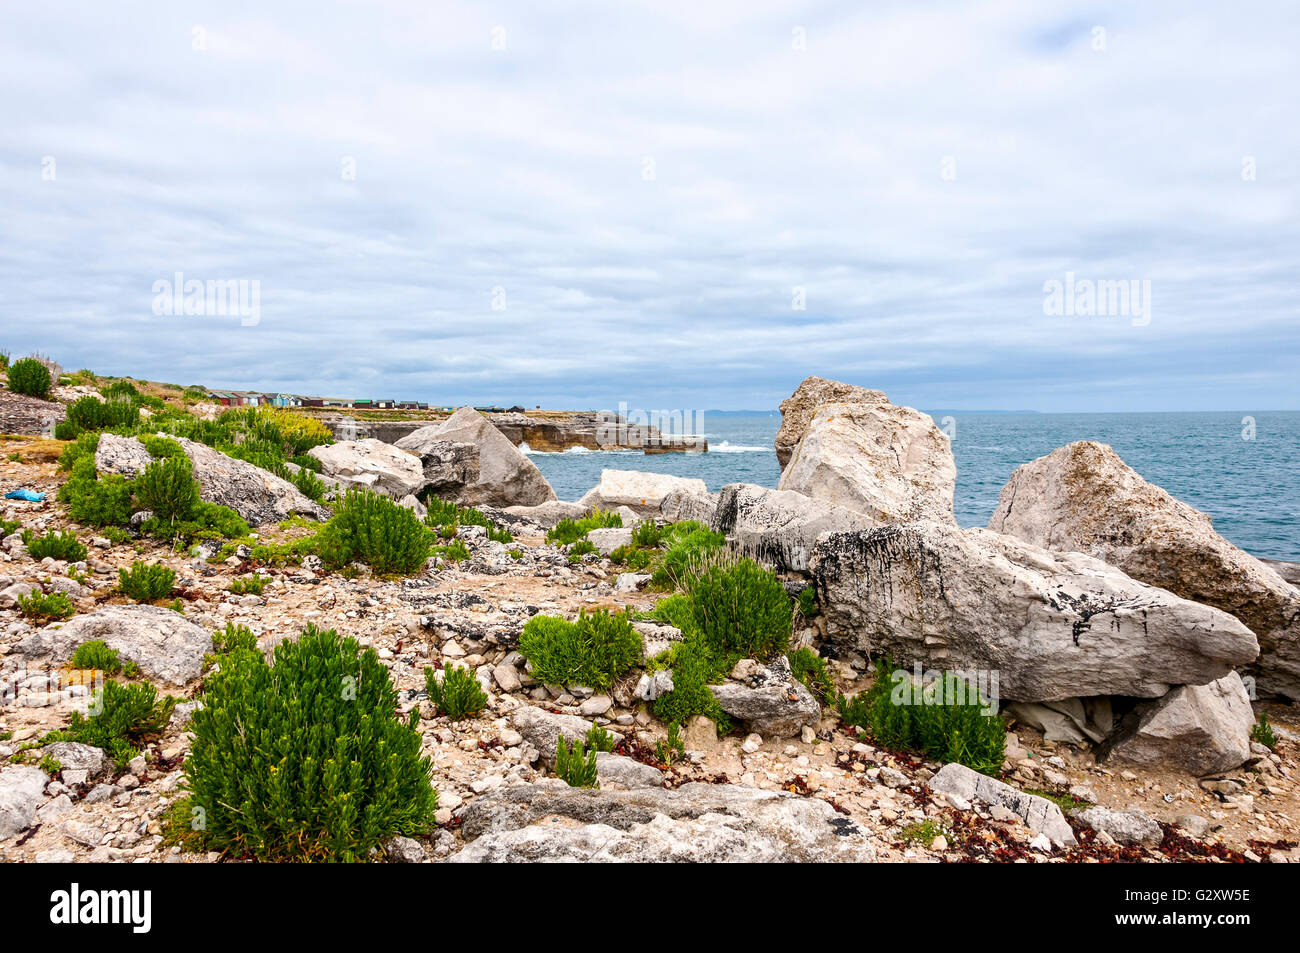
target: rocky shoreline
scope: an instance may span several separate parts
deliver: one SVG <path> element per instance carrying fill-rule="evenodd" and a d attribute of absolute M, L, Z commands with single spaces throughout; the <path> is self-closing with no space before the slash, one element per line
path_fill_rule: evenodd
<path fill-rule="evenodd" d="M 166 816 L 185 792 L 184 768 L 222 628 L 246 625 L 264 653 L 314 625 L 352 636 L 377 656 L 398 692 L 398 715 L 413 718 L 437 793 L 437 827 L 425 836 L 391 838 L 374 856 L 392 861 L 1211 862 L 1300 862 L 1300 748 L 1293 663 L 1300 592 L 1277 571 L 1219 539 L 1205 517 L 1142 480 L 1102 446 L 1073 444 L 1016 471 L 988 530 L 959 530 L 951 513 L 955 469 L 946 438 L 925 415 L 853 386 L 810 377 L 782 407 L 780 489 L 735 484 L 711 495 L 700 480 L 610 469 L 580 501 L 561 502 L 502 425 L 468 408 L 385 441 L 364 435 L 311 448 L 327 498 L 307 499 L 292 481 L 182 437 L 203 501 L 233 509 L 257 534 L 235 546 L 201 540 L 180 551 L 139 531 L 112 535 L 73 521 L 55 494 L 67 479 L 48 440 L 7 440 L 0 488 L 42 491 L 44 501 L 5 500 L 0 570 L 0 862 L 191 862 L 235 859 L 187 850 L 167 837 Z M 742 659 L 708 690 L 735 730 L 699 713 L 672 726 L 655 716 L 654 700 L 673 688 L 674 669 L 661 664 L 690 634 L 650 615 L 672 592 L 625 562 L 639 526 L 659 530 L 696 520 L 774 569 L 790 595 L 810 594 L 795 613 L 790 645 L 819 655 L 837 697 L 860 698 L 881 678 L 885 654 L 900 668 L 995 673 L 1006 745 L 996 777 L 879 742 L 850 723 L 793 671 L 788 656 Z M 361 487 L 423 516 L 439 499 L 477 508 L 490 524 L 454 527 L 464 558 L 443 551 L 416 573 L 382 576 L 359 563 L 334 571 L 312 552 L 280 559 L 337 510 L 337 494 Z M 90 689 L 67 665 L 73 650 L 97 638 L 179 700 L 167 723 L 124 767 L 90 744 L 43 740 L 85 706 Z M 531 618 L 631 608 L 641 657 L 606 689 L 538 680 L 519 643 Z M 481 713 L 456 719 L 441 714 L 428 693 L 424 670 L 469 669 L 487 697 Z M 595 726 L 611 735 L 596 761 L 599 788 L 574 788 L 555 775 L 559 737 L 584 737 Z M 92 456 L 98 475 L 135 479 L 153 460 L 143 438 L 102 433 Z M 174 604 L 141 604 L 117 591 L 118 572 L 144 561 L 175 571 Z M 67 529 L 89 546 L 82 559 L 33 558 L 28 540 Z M 47 624 L 23 613 L 31 593 L 66 595 L 76 614 Z M 555 528 L 598 511 L 619 521 L 563 543 Z M 1277 736 L 1271 747 L 1254 739 L 1257 713 L 1267 712 Z"/>

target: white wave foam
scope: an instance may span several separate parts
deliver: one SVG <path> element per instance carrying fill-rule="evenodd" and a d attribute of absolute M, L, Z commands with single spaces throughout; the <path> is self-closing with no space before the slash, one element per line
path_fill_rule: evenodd
<path fill-rule="evenodd" d="M 725 440 L 718 444 L 709 446 L 709 452 L 728 453 L 773 452 L 772 447 L 762 446 L 734 445 Z"/>

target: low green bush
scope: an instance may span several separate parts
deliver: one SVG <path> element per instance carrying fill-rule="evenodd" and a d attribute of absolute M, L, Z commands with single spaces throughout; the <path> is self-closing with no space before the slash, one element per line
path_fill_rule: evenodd
<path fill-rule="evenodd" d="M 623 526 L 621 515 L 616 512 L 596 509 L 579 520 L 563 519 L 547 532 L 547 542 L 558 543 L 562 545 L 570 545 L 585 537 L 590 530 L 601 528 L 618 528 Z"/>
<path fill-rule="evenodd" d="M 67 482 L 59 488 L 58 499 L 68 505 L 69 517 L 78 523 L 99 527 L 124 525 L 130 520 L 132 501 L 132 482 L 119 475 L 111 473 L 97 478 L 93 455 L 82 455 L 71 467 L 71 474 Z"/>
<path fill-rule="evenodd" d="M 487 706 L 488 698 L 477 678 L 469 668 L 449 665 L 443 670 L 442 678 L 438 680 L 434 668 L 426 667 L 424 671 L 428 696 L 438 712 L 454 721 L 481 712 Z"/>
<path fill-rule="evenodd" d="M 437 554 L 442 556 L 446 560 L 452 562 L 461 562 L 470 559 L 471 555 L 467 545 L 461 539 L 455 539 L 447 545 L 436 548 Z"/>
<path fill-rule="evenodd" d="M 666 549 L 652 576 L 650 586 L 660 590 L 669 590 L 675 588 L 683 588 L 704 562 L 713 554 L 720 550 L 725 543 L 725 536 L 705 529 L 691 529 L 682 533 L 671 536 Z"/>
<path fill-rule="evenodd" d="M 254 574 L 232 580 L 229 589 L 232 594 L 238 595 L 253 594 L 259 596 L 263 594 L 265 583 L 264 577 Z"/>
<path fill-rule="evenodd" d="M 584 538 L 577 541 L 570 546 L 568 552 L 571 561 L 582 558 L 582 556 L 594 554 L 598 551 L 595 546 L 590 540 Z"/>
<path fill-rule="evenodd" d="M 47 397 L 52 387 L 52 379 L 49 369 L 40 361 L 33 358 L 24 358 L 13 363 L 8 369 L 8 388 L 15 393 L 42 398 Z"/>
<path fill-rule="evenodd" d="M 719 552 L 715 557 L 702 561 L 686 583 L 686 593 L 691 608 L 689 625 L 701 633 L 717 658 L 734 661 L 747 657 L 768 660 L 787 651 L 791 632 L 792 612 L 791 600 L 773 572 L 748 558 Z"/>
<path fill-rule="evenodd" d="M 387 497 L 368 490 L 353 488 L 348 491 L 336 506 L 334 515 L 317 536 L 320 556 L 327 566 L 337 569 L 356 561 L 367 564 L 379 575 L 410 575 L 422 569 L 432 550 L 432 537 L 426 526 L 409 510 Z"/>
<path fill-rule="evenodd" d="M 119 580 L 118 589 L 125 595 L 140 602 L 151 602 L 171 595 L 176 577 L 175 571 L 161 564 L 149 564 L 136 560 L 129 569 L 119 569 Z"/>
<path fill-rule="evenodd" d="M 143 470 L 134 482 L 134 492 L 141 508 L 152 512 L 154 518 L 167 525 L 190 519 L 199 502 L 199 484 L 193 477 L 191 464 L 186 456 L 155 459 Z"/>
<path fill-rule="evenodd" d="M 25 530 L 22 537 L 28 553 L 33 559 L 40 560 L 48 557 L 69 562 L 76 562 L 86 559 L 87 548 L 77 540 L 75 534 L 69 531 L 53 532 L 37 537 L 29 530 Z"/>
<path fill-rule="evenodd" d="M 144 435 L 139 438 L 142 444 L 152 457 L 161 459 L 182 457 L 186 456 L 184 449 L 177 441 L 168 437 L 153 435 Z"/>
<path fill-rule="evenodd" d="M 575 740 L 569 745 L 562 734 L 558 738 L 555 766 L 555 774 L 572 787 L 583 788 L 598 788 L 597 759 L 597 750 L 585 750 L 582 740 Z"/>
<path fill-rule="evenodd" d="M 589 613 L 582 609 L 576 621 L 570 622 L 558 617 L 534 616 L 524 627 L 519 640 L 519 651 L 531 664 L 533 676 L 547 684 L 588 686 L 598 691 L 608 690 L 615 680 L 641 661 L 644 652 L 642 637 L 633 627 L 628 613 L 614 614 L 602 609 Z"/>
<path fill-rule="evenodd" d="M 68 732 L 72 740 L 102 748 L 111 755 L 119 769 L 123 769 L 138 753 L 136 745 L 165 730 L 178 700 L 170 696 L 159 699 L 153 686 L 147 683 L 124 685 L 109 679 L 97 694 L 89 708 L 89 717 L 73 712 Z"/>
<path fill-rule="evenodd" d="M 292 474 L 290 481 L 301 493 L 309 499 L 318 503 L 324 500 L 326 492 L 326 484 L 310 469 L 304 467 Z"/>
<path fill-rule="evenodd" d="M 816 616 L 818 611 L 817 606 L 815 589 L 811 584 L 799 591 L 795 601 L 796 609 L 802 619 L 811 619 Z"/>
<path fill-rule="evenodd" d="M 613 752 L 615 745 L 614 736 L 599 725 L 593 724 L 586 737 L 586 745 L 589 750 L 600 752 Z"/>
<path fill-rule="evenodd" d="M 721 682 L 728 670 L 714 655 L 701 633 L 690 631 L 666 653 L 655 660 L 656 667 L 672 669 L 674 689 L 654 700 L 653 709 L 657 718 L 668 723 L 685 723 L 691 716 L 702 715 L 711 718 L 717 723 L 719 732 L 726 735 L 730 730 L 730 721 L 707 686 Z"/>
<path fill-rule="evenodd" d="M 207 677 L 201 707 L 193 714 L 191 751 L 184 768 L 188 797 L 172 816 L 171 834 L 195 847 L 263 861 L 364 861 L 372 850 L 394 835 L 419 836 L 433 829 L 437 796 L 430 783 L 430 759 L 421 755 L 421 737 L 415 727 L 417 712 L 405 723 L 395 715 L 399 699 L 388 672 L 372 649 L 363 650 L 355 640 L 309 626 L 298 640 L 281 642 L 270 666 L 260 653 L 238 649 L 224 658 L 219 672 Z"/>
<path fill-rule="evenodd" d="M 112 399 L 102 401 L 96 397 L 87 395 L 80 398 L 68 407 L 67 421 L 80 431 L 101 431 L 116 428 L 124 428 L 133 430 L 140 425 L 139 404 L 128 400 Z"/>
<path fill-rule="evenodd" d="M 93 640 L 82 643 L 74 652 L 69 663 L 74 669 L 91 669 L 100 670 L 110 676 L 120 674 L 122 670 L 122 663 L 118 652 L 108 646 L 101 640 Z"/>
<path fill-rule="evenodd" d="M 100 433 L 82 433 L 76 435 L 72 442 L 62 450 L 58 459 L 60 469 L 66 471 L 72 471 L 76 463 L 87 456 L 93 460 L 100 438 Z"/>
<path fill-rule="evenodd" d="M 877 745 L 888 750 L 917 750 L 938 761 L 960 763 L 993 777 L 999 773 L 1004 759 L 1005 729 L 997 713 L 986 714 L 987 707 L 974 688 L 967 686 L 955 673 L 946 672 L 927 686 L 914 686 L 908 673 L 894 670 L 888 659 L 878 663 L 875 682 L 869 690 L 850 699 L 841 697 L 839 703 L 841 719 L 846 724 L 866 730 Z"/>
<path fill-rule="evenodd" d="M 231 622 L 227 622 L 224 630 L 215 632 L 213 636 L 214 651 L 218 654 L 223 655 L 239 650 L 258 651 L 257 637 L 248 627 Z"/>
<path fill-rule="evenodd" d="M 625 567 L 628 571 L 639 572 L 649 567 L 654 562 L 651 553 L 644 549 L 633 548 L 628 546 L 621 546 L 611 551 L 609 558 L 612 563 Z"/>
<path fill-rule="evenodd" d="M 75 609 L 67 595 L 61 592 L 45 594 L 38 590 L 25 595 L 18 596 L 17 603 L 20 614 L 32 620 L 57 620 L 67 618 L 74 614 Z"/>
<path fill-rule="evenodd" d="M 1252 741 L 1266 746 L 1271 749 L 1276 747 L 1277 741 L 1277 736 L 1269 722 L 1267 714 L 1261 712 L 1258 717 L 1257 723 L 1252 726 L 1250 737 Z"/>
<path fill-rule="evenodd" d="M 823 705 L 835 705 L 838 697 L 833 676 L 826 661 L 809 648 L 803 647 L 787 654 L 793 675 L 803 683 Z"/>

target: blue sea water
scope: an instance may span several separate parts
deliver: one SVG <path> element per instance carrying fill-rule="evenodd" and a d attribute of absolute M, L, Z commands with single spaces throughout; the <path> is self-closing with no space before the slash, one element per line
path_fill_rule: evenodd
<path fill-rule="evenodd" d="M 1087 439 L 1110 444 L 1144 478 L 1210 515 L 1219 534 L 1258 557 L 1300 561 L 1300 412 L 1257 412 L 1249 415 L 1254 421 L 1254 439 L 1243 439 L 1245 413 L 985 414 L 935 411 L 936 422 L 950 416 L 957 475 L 954 510 L 962 527 L 985 526 L 996 506 L 999 492 L 1016 467 L 1072 441 Z M 780 474 L 772 442 L 782 417 L 773 413 L 704 413 L 704 429 L 711 450 L 706 454 L 643 455 L 640 451 L 532 453 L 531 458 L 563 499 L 575 500 L 597 483 L 603 468 L 639 470 L 702 478 L 714 492 L 727 483 L 744 482 L 775 487 Z"/>

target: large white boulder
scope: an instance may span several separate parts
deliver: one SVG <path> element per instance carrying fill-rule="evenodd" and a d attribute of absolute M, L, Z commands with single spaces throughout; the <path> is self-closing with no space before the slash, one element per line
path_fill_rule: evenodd
<path fill-rule="evenodd" d="M 329 509 L 312 501 L 289 482 L 248 462 L 232 458 L 208 446 L 182 438 L 172 438 L 181 446 L 193 465 L 193 475 L 200 485 L 200 497 L 207 502 L 227 506 L 252 525 L 281 521 L 295 515 L 326 521 L 332 515 Z M 95 456 L 96 469 L 100 473 L 117 473 L 131 479 L 138 477 L 153 459 L 137 438 L 102 433 Z"/>
<path fill-rule="evenodd" d="M 998 673 L 998 691 L 1003 700 L 1046 701 L 1098 695 L 1160 697 L 1176 684 L 1205 684 L 1256 658 L 1259 646 L 1252 632 L 1231 615 L 1134 580 L 1103 561 L 1078 553 L 1055 554 L 1015 538 L 978 529 L 966 532 L 942 523 L 912 523 L 865 531 L 831 533 L 819 538 L 810 561 L 829 638 L 847 651 L 890 655 L 895 663 L 908 668 L 918 661 L 928 668 L 972 669 Z"/>
<path fill-rule="evenodd" d="M 419 456 L 373 438 L 349 440 L 311 448 L 307 453 L 322 463 L 320 477 L 327 484 L 343 489 L 358 487 L 377 491 L 397 500 L 418 493 L 425 484 L 424 469 Z"/>
<path fill-rule="evenodd" d="M 820 534 L 827 532 L 875 528 L 876 522 L 866 515 L 788 490 L 775 490 L 749 484 L 730 484 L 722 488 L 710 525 L 713 530 L 724 534 L 742 551 L 781 570 L 806 571 L 814 543 Z"/>
<path fill-rule="evenodd" d="M 988 528 L 1052 550 L 1083 552 L 1108 562 L 1136 579 L 1233 614 L 1257 635 L 1261 649 L 1257 667 L 1259 688 L 1300 700 L 1300 589 L 1284 580 L 1274 569 L 1230 543 L 1214 531 L 1210 517 L 1143 479 L 1109 446 L 1083 440 L 1063 447 L 1018 468 L 1002 491 Z"/>
<path fill-rule="evenodd" d="M 396 446 L 420 455 L 422 459 L 437 455 L 435 444 L 470 444 L 478 449 L 477 474 L 461 485 L 449 484 L 435 491 L 441 496 L 463 505 L 534 506 L 557 499 L 554 492 L 537 467 L 480 413 L 467 405 L 461 408 L 445 421 L 416 430 L 397 441 Z"/>
<path fill-rule="evenodd" d="M 1251 757 L 1250 734 L 1255 721 L 1251 704 L 1239 675 L 1235 672 L 1206 685 L 1180 685 L 1158 700 L 1140 704 L 1121 724 L 1118 730 L 1098 752 L 1099 760 L 1143 767 L 1173 768 L 1197 776 L 1220 773 L 1235 769 Z"/>
<path fill-rule="evenodd" d="M 44 789 L 49 780 L 43 771 L 35 767 L 22 765 L 0 767 L 0 841 L 13 837 L 33 826 L 37 819 L 37 812 L 44 800 Z"/>
<path fill-rule="evenodd" d="M 818 408 L 823 404 L 840 402 L 875 403 L 888 403 L 885 393 L 815 376 L 810 376 L 802 381 L 791 397 L 782 401 L 779 408 L 782 415 L 782 422 L 774 440 L 774 445 L 780 467 L 785 468 L 806 431 Z"/>
<path fill-rule="evenodd" d="M 81 643 L 100 639 L 124 659 L 135 662 L 146 676 L 175 685 L 184 685 L 200 676 L 205 655 L 213 650 L 213 641 L 209 632 L 172 609 L 140 604 L 108 605 L 91 612 L 37 630 L 18 643 L 17 650 L 24 657 L 46 659 L 56 664 L 66 661 Z"/>
<path fill-rule="evenodd" d="M 956 469 L 948 438 L 928 416 L 913 409 L 880 402 L 822 403 L 816 410 L 781 477 L 778 489 L 798 492 L 816 500 L 862 513 L 879 524 L 924 520 L 956 524 L 953 509 Z"/>
<path fill-rule="evenodd" d="M 623 506 L 628 507 L 641 517 L 660 515 L 662 504 L 676 490 L 698 497 L 709 497 L 707 486 L 702 479 L 679 477 L 667 474 L 613 469 L 603 469 L 599 483 L 578 500 L 580 505 L 608 510 Z"/>

